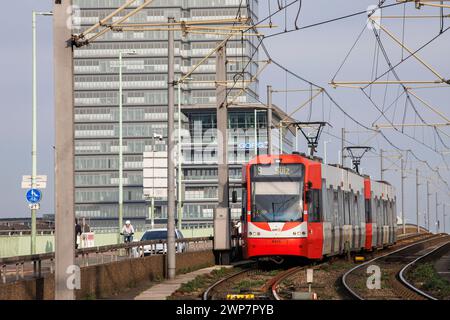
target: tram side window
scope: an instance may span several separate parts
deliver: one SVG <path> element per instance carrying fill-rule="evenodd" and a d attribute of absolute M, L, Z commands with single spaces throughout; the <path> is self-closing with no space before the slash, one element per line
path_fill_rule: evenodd
<path fill-rule="evenodd" d="M 326 183 L 325 179 L 322 179 L 322 194 L 321 192 L 322 198 L 322 218 L 324 222 L 329 222 L 331 221 L 330 212 L 330 204 L 328 198 L 328 191 L 326 187 Z"/>
<path fill-rule="evenodd" d="M 311 222 L 319 222 L 322 220 L 321 217 L 321 206 L 322 208 L 321 199 L 321 190 L 316 189 L 312 189 L 311 192 L 311 204 L 310 202 L 309 207 L 308 214 L 309 212 L 308 220 Z"/>
<path fill-rule="evenodd" d="M 339 225 L 339 217 L 338 206 L 339 208 L 338 199 L 338 192 L 332 189 L 328 189 L 329 193 L 330 209 L 331 221 L 334 227 Z"/>
<path fill-rule="evenodd" d="M 360 219 L 359 216 L 360 216 L 359 212 L 358 201 L 358 197 L 357 193 L 356 196 L 354 193 L 353 198 L 353 205 L 352 203 L 353 209 L 353 215 L 354 221 L 352 221 L 352 224 L 357 225 L 361 224 L 360 223 Z"/>
<path fill-rule="evenodd" d="M 371 193 L 371 198 L 370 203 L 371 203 L 370 207 L 371 213 L 372 223 L 378 224 L 378 218 L 376 212 L 376 198 Z"/>
<path fill-rule="evenodd" d="M 247 220 L 246 218 L 247 212 L 247 192 L 246 188 L 242 188 L 242 214 L 241 219 L 243 222 Z"/>
<path fill-rule="evenodd" d="M 392 209 L 392 213 L 391 211 L 392 219 L 393 219 L 392 221 L 392 225 L 394 228 L 397 224 L 397 218 L 396 211 L 397 213 L 396 208 L 397 210 L 396 205 L 395 199 L 391 201 Z"/>
<path fill-rule="evenodd" d="M 364 197 L 363 193 L 359 193 L 358 196 L 358 209 L 360 221 L 359 219 L 360 224 L 365 222 L 365 206 Z"/>
<path fill-rule="evenodd" d="M 376 201 L 377 215 L 378 219 L 377 223 L 381 226 L 385 223 L 384 222 L 382 218 L 382 217 L 381 200 L 377 198 Z"/>
<path fill-rule="evenodd" d="M 339 225 L 343 225 L 345 224 L 344 217 L 345 216 L 344 209 L 344 193 L 340 188 L 338 191 L 338 215 Z"/>
<path fill-rule="evenodd" d="M 350 194 L 346 192 L 344 194 L 344 224 L 346 225 L 351 224 L 350 215 L 351 215 L 350 210 Z"/>
<path fill-rule="evenodd" d="M 329 212 L 324 214 L 328 215 L 328 221 L 332 223 L 333 226 L 335 224 L 334 220 L 335 222 L 334 214 L 335 216 L 334 207 L 334 193 L 332 189 L 330 188 L 331 189 L 327 189 L 327 196 L 328 206 L 326 210 Z"/>
<path fill-rule="evenodd" d="M 395 224 L 393 223 L 394 221 L 393 208 L 392 201 L 389 200 L 388 203 L 388 210 L 389 222 L 389 226 L 393 226 Z"/>
<path fill-rule="evenodd" d="M 372 223 L 372 215 L 371 200 L 369 199 L 365 199 L 365 215 L 366 223 Z"/>

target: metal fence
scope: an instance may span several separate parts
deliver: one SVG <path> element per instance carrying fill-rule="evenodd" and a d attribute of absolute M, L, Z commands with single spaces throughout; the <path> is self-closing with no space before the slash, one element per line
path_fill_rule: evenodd
<path fill-rule="evenodd" d="M 85 267 L 91 265 L 103 264 L 128 259 L 140 259 L 146 256 L 153 255 L 167 254 L 167 240 L 150 240 L 148 241 L 139 241 L 128 243 L 113 245 L 101 246 L 76 250 L 76 263 L 81 267 Z M 54 272 L 55 253 L 47 253 L 45 254 L 39 254 L 23 256 L 3 258 L 0 259 L 0 280 L 3 284 L 13 281 L 18 281 L 22 279 L 39 278 L 45 274 Z M 191 252 L 207 250 L 212 250 L 213 246 L 213 237 L 198 237 L 194 238 L 176 239 L 176 249 L 177 253 Z"/>
<path fill-rule="evenodd" d="M 3 236 L 18 236 L 29 235 L 31 234 L 31 230 L 30 229 L 26 229 L 20 230 L 21 229 L 15 230 L 10 230 L 6 229 L 4 230 L 0 230 L 0 235 Z M 38 230 L 36 231 L 37 235 L 52 235 L 54 234 L 54 230 L 52 229 L 45 229 L 41 230 Z"/>

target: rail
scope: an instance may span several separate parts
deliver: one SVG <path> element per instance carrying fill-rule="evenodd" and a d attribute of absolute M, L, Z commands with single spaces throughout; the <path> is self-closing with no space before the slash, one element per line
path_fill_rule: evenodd
<path fill-rule="evenodd" d="M 407 245 L 396 250 L 385 254 L 363 263 L 354 267 L 349 270 L 343 275 L 341 280 L 344 287 L 350 295 L 354 298 L 358 300 L 364 300 L 364 298 L 355 291 L 351 287 L 348 283 L 347 279 L 351 273 L 358 269 L 362 268 L 376 261 L 412 248 L 416 246 L 420 246 L 427 242 L 433 241 L 440 238 L 437 235 L 432 237 L 431 237 L 424 240 Z"/>
<path fill-rule="evenodd" d="M 166 254 L 167 250 L 167 240 L 149 240 L 145 241 L 138 241 L 113 245 L 100 246 L 75 250 L 78 264 L 82 267 L 113 262 L 125 259 L 141 258 L 150 255 Z M 42 277 L 44 270 L 53 274 L 54 270 L 54 265 L 55 255 L 53 251 L 52 253 L 38 254 L 13 257 L 0 258 L 0 276 L 2 283 L 6 284 L 8 279 L 13 279 L 16 281 L 27 277 L 38 278 Z M 177 253 L 192 252 L 212 249 L 213 237 L 198 237 L 194 238 L 175 239 Z"/>
<path fill-rule="evenodd" d="M 210 300 L 211 298 L 211 292 L 221 284 L 231 280 L 232 279 L 238 277 L 243 274 L 248 272 L 250 270 L 245 269 L 232 274 L 222 279 L 221 279 L 214 283 L 205 290 L 202 295 L 202 300 Z"/>
<path fill-rule="evenodd" d="M 405 276 L 406 270 L 407 270 L 421 260 L 424 260 L 432 257 L 438 255 L 443 248 L 447 251 L 446 247 L 450 246 L 450 242 L 447 242 L 439 246 L 431 251 L 419 257 L 413 261 L 404 266 L 400 272 L 399 273 L 399 278 L 402 283 L 409 288 L 420 295 L 421 295 L 431 300 L 438 300 L 438 299 L 427 293 L 421 290 L 413 285 L 407 280 Z"/>

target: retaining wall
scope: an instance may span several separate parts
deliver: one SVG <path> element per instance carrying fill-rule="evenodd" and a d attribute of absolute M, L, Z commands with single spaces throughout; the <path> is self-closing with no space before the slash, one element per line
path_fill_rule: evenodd
<path fill-rule="evenodd" d="M 81 270 L 81 289 L 76 291 L 76 295 L 77 299 L 92 299 L 109 297 L 124 291 L 125 289 L 134 287 L 140 283 L 153 280 L 160 278 L 164 278 L 164 272 L 166 264 L 166 255 L 155 255 L 142 258 L 130 259 L 99 265 L 84 267 Z M 40 279 L 21 280 L 14 283 L 4 284 L 0 284 L 0 300 L 49 300 L 54 299 L 54 275 L 49 274 Z M 211 250 L 177 254 L 177 274 L 189 272 L 205 267 L 214 265 L 214 254 Z"/>

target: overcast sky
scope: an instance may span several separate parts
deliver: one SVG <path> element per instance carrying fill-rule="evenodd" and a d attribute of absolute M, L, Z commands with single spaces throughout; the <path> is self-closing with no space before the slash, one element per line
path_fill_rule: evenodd
<path fill-rule="evenodd" d="M 3 26 L 0 30 L 0 90 L 3 115 L 0 119 L 0 144 L 1 156 L 0 183 L 1 217 L 24 217 L 30 215 L 25 199 L 25 191 L 20 188 L 21 176 L 31 172 L 31 13 L 32 9 L 46 11 L 51 9 L 53 0 L 22 0 L 8 2 L 6 10 L 0 11 Z M 303 77 L 325 88 L 339 105 L 350 115 L 370 128 L 381 113 L 359 89 L 333 88 L 328 85 L 366 24 L 367 15 L 359 15 L 351 18 L 266 39 L 264 43 L 271 57 L 282 65 Z M 51 17 L 38 17 L 38 173 L 48 175 L 49 179 L 39 214 L 53 212 L 53 155 L 54 133 L 52 48 Z M 333 127 L 328 129 L 330 134 L 322 135 L 322 141 L 328 141 L 328 162 L 337 162 L 340 143 L 332 135 L 339 135 L 342 127 L 359 133 L 348 133 L 348 139 L 356 144 L 370 144 L 377 153 L 381 149 L 394 150 L 382 137 L 362 132 L 360 127 L 342 113 L 324 94 L 314 100 L 313 104 L 294 114 L 296 118 L 304 121 L 308 119 L 329 121 Z M 366 9 L 369 5 L 378 4 L 373 0 L 350 0 L 340 1 L 318 0 L 304 0 L 298 21 L 299 27 Z M 366 28 L 335 80 L 370 80 L 373 69 L 375 38 L 373 31 Z M 444 166 L 443 159 L 430 148 L 446 149 L 429 128 L 407 128 L 404 132 L 431 147 L 428 147 L 392 130 L 383 131 L 392 143 L 402 149 L 412 149 L 417 156 L 428 161 L 433 167 Z M 377 124 L 396 123 L 415 123 L 419 121 L 411 105 L 405 111 L 405 96 L 401 97 L 396 104 L 391 104 L 401 91 L 398 86 L 376 85 L 370 93 L 372 100 L 386 115 L 377 120 Z M 437 35 L 440 29 L 439 19 L 421 19 L 407 20 L 404 26 L 402 19 L 384 19 L 382 24 L 414 50 Z M 448 58 L 450 54 L 450 31 L 447 31 L 418 54 L 445 77 L 450 74 Z M 306 89 L 310 87 L 272 64 L 260 76 L 260 101 L 266 101 L 266 84 L 272 84 L 275 89 Z M 403 80 L 435 80 L 436 76 L 411 57 L 397 68 L 399 78 Z M 434 89 L 423 89 L 415 91 L 419 97 L 449 116 L 449 88 Z M 273 18 L 273 24 L 279 26 L 271 30 L 261 29 L 261 33 L 270 34 L 295 28 L 294 23 L 298 5 L 292 5 L 286 15 L 279 14 Z M 309 97 L 309 93 L 287 95 L 280 93 L 273 95 L 276 105 L 291 112 Z M 412 221 L 415 216 L 415 176 L 408 172 L 406 195 L 406 209 L 408 220 Z M 380 38 L 391 62 L 395 65 L 402 56 L 402 50 L 383 32 Z M 362 164 L 362 170 L 376 179 L 380 177 L 380 160 L 370 153 Z M 427 123 L 444 121 L 413 97 L 414 106 Z M 423 184 L 421 188 L 420 211 L 425 211 L 425 176 L 430 176 L 431 172 L 421 165 L 420 177 Z M 410 15 L 438 15 L 438 8 L 415 10 L 412 4 L 408 4 L 405 12 Z M 385 172 L 385 179 L 391 182 L 400 191 L 399 171 L 390 170 Z M 404 7 L 400 5 L 382 11 L 384 15 L 402 15 Z M 388 68 L 381 51 L 378 57 L 378 75 Z M 268 16 L 267 1 L 260 1 L 259 18 Z M 444 143 L 450 145 L 449 130 L 442 128 Z M 448 197 L 448 190 L 441 184 L 440 198 Z M 418 164 L 408 160 L 408 169 L 414 170 Z M 432 197 L 431 223 L 434 223 L 434 197 Z M 277 10 L 277 1 L 271 0 L 271 11 Z M 449 174 L 445 169 L 440 173 L 448 181 Z M 319 148 L 319 155 L 323 155 L 323 144 Z M 386 161 L 387 168 L 397 168 Z M 267 58 L 261 49 L 260 59 Z M 305 148 L 304 143 L 299 139 L 301 148 Z M 391 73 L 388 80 L 395 79 Z M 403 58 L 409 54 L 403 51 Z M 385 4 L 396 2 L 392 0 Z"/>

